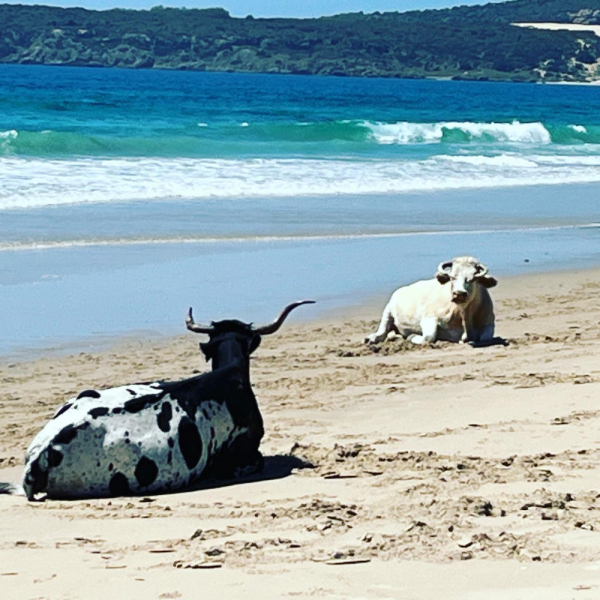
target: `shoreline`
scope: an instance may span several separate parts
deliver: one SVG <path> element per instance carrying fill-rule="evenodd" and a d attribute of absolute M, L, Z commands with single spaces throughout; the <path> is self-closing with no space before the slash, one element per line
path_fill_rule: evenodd
<path fill-rule="evenodd" d="M 418 73 L 413 75 L 406 73 L 399 76 L 395 74 L 359 75 L 355 74 L 307 73 L 302 71 L 294 72 L 277 72 L 266 70 L 233 70 L 225 68 L 209 69 L 185 69 L 162 66 L 142 68 L 118 65 L 110 65 L 93 66 L 85 64 L 78 65 L 59 63 L 41 63 L 31 64 L 16 62 L 0 62 L 0 67 L 19 68 L 58 68 L 62 70 L 79 69 L 97 70 L 101 69 L 125 72 L 150 72 L 221 75 L 266 77 L 264 76 L 313 78 L 342 80 L 393 81 L 427 81 L 480 83 L 530 85 L 560 84 L 595 85 L 600 84 L 600 80 L 564 81 L 548 81 L 535 79 L 534 70 L 530 73 L 524 72 L 527 78 L 511 77 L 504 71 L 494 72 L 491 77 L 488 69 L 477 70 L 473 77 L 465 76 L 465 70 L 446 75 Z M 534 23 L 528 23 L 524 24 L 512 23 L 513 27 L 536 28 Z M 587 31 L 591 31 L 592 26 L 588 26 Z M 540 27 L 538 29 L 552 29 Z"/>
<path fill-rule="evenodd" d="M 0 352 L 0 367 L 9 364 L 17 364 L 50 357 L 58 358 L 82 353 L 99 355 L 117 348 L 129 346 L 133 347 L 147 340 L 159 345 L 168 345 L 173 341 L 186 336 L 184 319 L 185 315 L 184 307 L 180 312 L 180 333 L 176 332 L 177 327 L 172 324 L 167 327 L 157 328 L 134 328 L 117 332 L 92 333 L 87 335 L 75 335 L 69 339 L 59 338 L 52 342 L 42 340 L 35 343 L 16 345 L 9 351 Z M 370 292 L 364 289 L 357 295 L 347 293 L 333 297 L 321 297 L 314 306 L 294 314 L 293 319 L 299 326 L 308 326 L 327 323 L 331 318 L 336 318 L 341 312 L 358 317 L 379 319 L 381 310 L 394 290 L 401 286 L 427 277 L 422 271 L 419 275 L 408 279 L 404 277 L 398 278 L 397 283 L 391 282 L 387 287 L 381 286 L 375 291 Z M 519 265 L 514 264 L 512 269 L 494 269 L 493 262 L 488 265 L 495 274 L 500 274 L 501 280 L 511 286 L 517 285 L 521 282 L 535 280 L 542 282 L 562 278 L 569 280 L 587 275 L 600 277 L 600 256 L 595 264 L 573 270 L 574 262 L 567 262 L 558 267 L 553 267 L 531 264 L 527 258 Z M 253 322 L 274 318 L 280 307 L 273 302 L 268 307 L 264 306 L 260 309 L 261 317 L 257 319 L 246 310 L 242 318 Z M 225 318 L 241 318 L 234 310 L 221 310 L 220 315 L 214 318 L 207 313 L 203 319 L 210 321 Z M 301 299 L 302 293 L 295 297 L 290 296 L 281 300 L 279 304 Z M 402 237 L 406 234 L 392 234 L 382 239 Z"/>
<path fill-rule="evenodd" d="M 0 368 L 6 368 L 48 359 L 62 360 L 79 355 L 86 355 L 100 357 L 105 354 L 130 349 L 134 349 L 144 345 L 167 348 L 191 336 L 185 329 L 185 313 L 181 318 L 181 333 L 166 333 L 155 330 L 134 330 L 122 333 L 100 335 L 96 334 L 83 338 L 67 341 L 62 344 L 45 347 L 23 347 L 11 353 L 0 354 Z M 381 312 L 394 290 L 408 282 L 377 293 L 363 295 L 358 299 L 351 300 L 347 298 L 346 303 L 332 307 L 313 305 L 305 311 L 299 310 L 288 319 L 295 330 L 325 326 L 331 321 L 338 321 L 342 312 L 345 318 L 353 318 L 379 323 Z M 600 281 L 600 260 L 598 264 L 573 270 L 572 266 L 547 270 L 536 270 L 525 273 L 500 274 L 500 286 L 494 290 L 493 297 L 505 301 L 506 295 L 511 293 L 503 288 L 512 290 L 524 285 L 528 288 L 534 289 L 537 284 L 558 288 L 568 285 L 574 285 L 583 278 L 596 278 Z M 232 314 L 223 318 L 237 318 Z"/>
<path fill-rule="evenodd" d="M 403 597 L 463 599 L 493 593 L 498 600 L 542 596 L 547 600 L 560 600 L 576 589 L 578 599 L 593 600 L 600 584 L 597 503 L 600 468 L 600 412 L 596 401 L 600 392 L 599 267 L 575 271 L 501 276 L 492 293 L 497 315 L 497 335 L 507 338 L 510 345 L 476 349 L 446 342 L 428 348 L 389 342 L 376 353 L 361 342 L 380 318 L 379 296 L 348 310 L 324 313 L 319 321 L 299 322 L 300 308 L 276 335 L 265 337 L 252 362 L 252 381 L 265 422 L 266 434 L 261 447 L 267 461 L 264 477 L 233 485 L 154 497 L 27 504 L 21 497 L 0 497 L 0 562 L 17 597 L 59 597 L 68 591 L 75 598 L 100 598 L 106 589 L 82 584 L 102 580 L 134 600 L 160 594 L 193 599 L 200 575 L 206 590 L 219 590 L 219 598 L 238 598 L 241 584 L 248 594 L 275 600 L 290 594 L 308 600 L 319 589 L 325 597 Z M 6 383 L 0 395 L 0 481 L 19 481 L 24 447 L 59 404 L 80 391 L 158 378 L 180 379 L 209 369 L 196 346 L 202 337 L 184 333 L 171 339 L 132 339 L 103 352 L 87 352 L 0 365 L 0 376 Z M 313 465 L 302 469 L 281 466 L 301 459 Z M 445 581 L 446 592 L 434 582 Z"/>
<path fill-rule="evenodd" d="M 351 233 L 273 235 L 238 237 L 227 237 L 151 238 L 76 240 L 18 243 L 0 243 L 0 252 L 14 252 L 47 251 L 67 249 L 132 246 L 176 245 L 261 244 L 296 242 L 322 242 L 374 240 L 405 237 L 450 236 L 463 236 L 488 234 L 531 233 L 570 230 L 600 229 L 600 222 L 593 221 L 582 223 L 514 227 L 484 228 L 475 230 L 461 229 L 438 230 L 418 229 L 402 231 Z"/>

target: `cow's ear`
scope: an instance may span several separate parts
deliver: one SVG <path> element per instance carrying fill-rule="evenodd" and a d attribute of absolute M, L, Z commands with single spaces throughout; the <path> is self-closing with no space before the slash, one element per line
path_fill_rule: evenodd
<path fill-rule="evenodd" d="M 436 278 L 440 284 L 444 285 L 450 281 L 450 276 L 444 273 L 439 272 L 436 274 Z"/>
<path fill-rule="evenodd" d="M 498 282 L 495 278 L 485 276 L 487 277 L 483 277 L 477 278 L 477 282 L 484 287 L 488 288 L 492 288 L 496 286 Z"/>
<path fill-rule="evenodd" d="M 252 354 L 259 346 L 261 342 L 261 336 L 257 335 L 256 335 L 250 340 L 249 349 L 249 354 Z"/>
<path fill-rule="evenodd" d="M 199 346 L 206 359 L 207 362 L 211 360 L 212 358 L 212 345 L 209 343 L 200 343 Z"/>

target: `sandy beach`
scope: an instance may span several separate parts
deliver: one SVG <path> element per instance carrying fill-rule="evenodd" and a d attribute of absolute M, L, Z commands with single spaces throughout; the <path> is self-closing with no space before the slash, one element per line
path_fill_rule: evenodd
<path fill-rule="evenodd" d="M 392 342 L 375 351 L 362 345 L 363 337 L 375 329 L 386 296 L 311 323 L 288 322 L 276 336 L 265 338 L 252 363 L 252 377 L 267 431 L 261 447 L 267 462 L 262 476 L 232 485 L 164 496 L 89 501 L 28 503 L 21 497 L 0 497 L 0 589 L 3 600 L 105 598 L 239 598 L 566 599 L 589 600 L 600 597 L 600 450 L 599 283 L 600 270 L 502 278 L 494 293 L 498 333 L 510 344 L 481 349 L 449 344 L 421 347 Z M 104 352 L 44 357 L 28 363 L 0 359 L 0 481 L 19 481 L 25 447 L 61 402 L 85 388 L 99 388 L 158 378 L 179 379 L 208 369 L 196 346 L 200 337 L 189 334 L 166 340 L 125 341 Z"/>

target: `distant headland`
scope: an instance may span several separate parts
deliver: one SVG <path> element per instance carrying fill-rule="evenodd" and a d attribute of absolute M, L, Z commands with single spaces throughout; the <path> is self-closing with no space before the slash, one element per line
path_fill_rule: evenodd
<path fill-rule="evenodd" d="M 157 7 L 150 10 L 94 10 L 40 6 L 0 5 L 0 63 L 98 67 L 141 68 L 206 71 L 380 77 L 422 78 L 431 77 L 471 80 L 538 82 L 592 82 L 600 80 L 600 33 L 600 0 L 516 0 L 510 2 L 458 7 L 450 9 L 368 14 L 356 13 L 310 19 L 233 18 L 223 9 L 192 10 Z"/>

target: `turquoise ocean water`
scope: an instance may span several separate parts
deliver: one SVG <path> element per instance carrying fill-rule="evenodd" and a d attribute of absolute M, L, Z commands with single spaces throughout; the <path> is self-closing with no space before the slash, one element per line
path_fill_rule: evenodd
<path fill-rule="evenodd" d="M 600 87 L 561 86 L 64 68 L 0 65 L 0 353 L 81 343 L 134 331 L 150 334 L 181 332 L 182 316 L 190 303 L 205 321 L 226 316 L 254 320 L 269 318 L 287 301 L 313 296 L 324 309 L 351 304 L 416 278 L 430 276 L 438 262 L 459 253 L 477 254 L 499 274 L 592 265 L 600 263 Z"/>

